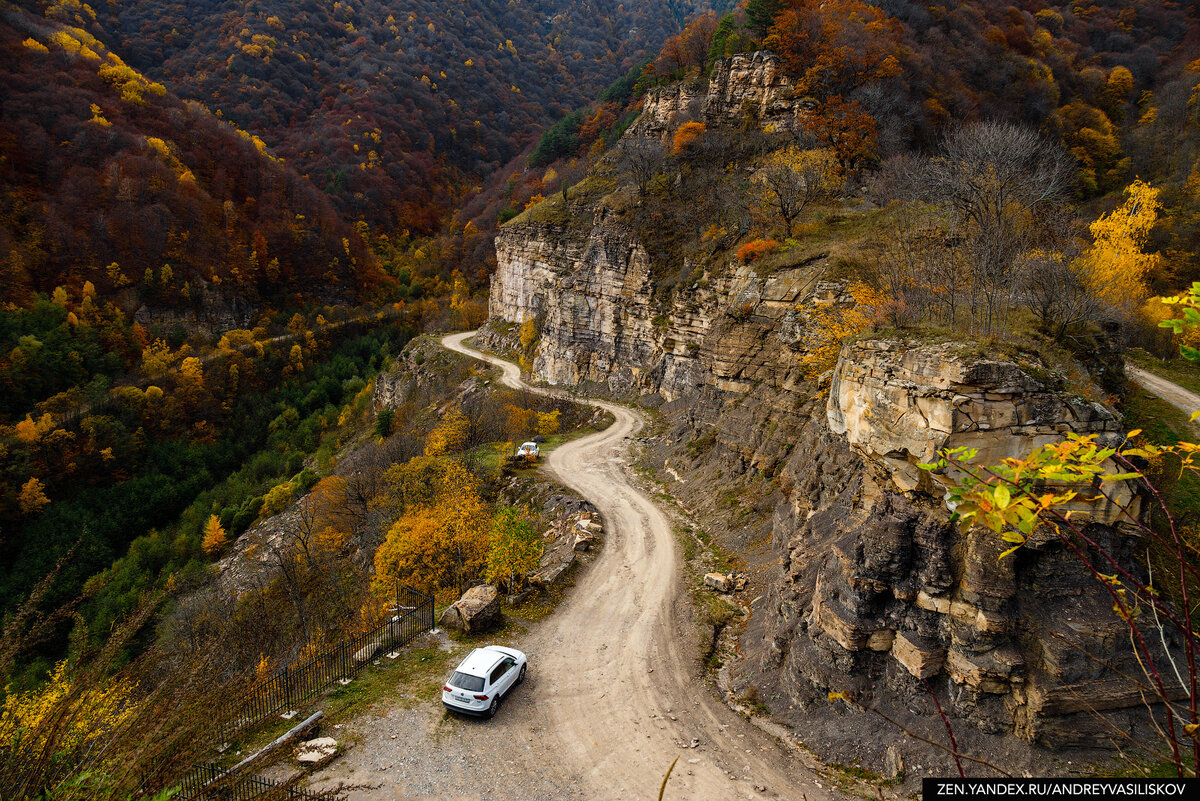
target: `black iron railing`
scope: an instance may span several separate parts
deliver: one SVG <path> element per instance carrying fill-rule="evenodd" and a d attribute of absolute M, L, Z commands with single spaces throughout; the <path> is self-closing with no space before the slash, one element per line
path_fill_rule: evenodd
<path fill-rule="evenodd" d="M 215 764 L 202 764 L 193 769 L 183 781 L 177 798 L 210 801 L 249 801 L 267 796 L 273 799 L 285 799 L 289 801 L 311 801 L 321 798 L 321 794 L 293 787 L 287 787 L 279 783 L 255 777 L 236 778 Z"/>
<path fill-rule="evenodd" d="M 338 644 L 296 665 L 283 668 L 274 676 L 255 685 L 241 703 L 236 714 L 224 728 L 223 739 L 227 739 L 269 716 L 283 710 L 291 710 L 337 681 L 350 679 L 379 654 L 396 650 L 434 627 L 434 598 L 411 588 L 397 585 L 396 606 L 391 617 L 374 630 L 345 638 Z M 305 801 L 322 798 L 320 794 L 289 787 L 262 778 L 234 776 L 215 764 L 205 763 L 194 768 L 183 780 L 178 797 L 200 801 L 248 801 L 264 796 L 292 801 Z"/>
<path fill-rule="evenodd" d="M 350 679 L 379 654 L 398 649 L 434 627 L 434 598 L 411 588 L 398 585 L 394 614 L 379 627 L 371 631 L 347 637 L 338 644 L 297 665 L 285 667 L 253 688 L 232 725 L 233 733 L 270 715 L 293 708 L 314 696 L 336 681 Z"/>

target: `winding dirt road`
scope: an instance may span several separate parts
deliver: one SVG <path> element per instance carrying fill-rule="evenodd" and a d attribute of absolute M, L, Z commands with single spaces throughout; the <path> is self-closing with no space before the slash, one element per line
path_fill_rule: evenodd
<path fill-rule="evenodd" d="M 676 606 L 684 591 L 676 540 L 666 515 L 625 476 L 628 440 L 643 427 L 643 417 L 628 407 L 587 400 L 613 414 L 616 422 L 608 429 L 561 446 L 550 454 L 546 465 L 559 481 L 586 496 L 600 511 L 606 523 L 606 543 L 596 562 L 579 577 L 574 588 L 553 615 L 533 629 L 523 645 L 531 657 L 529 688 L 494 720 L 510 732 L 533 731 L 548 748 L 525 751 L 520 759 L 555 762 L 558 775 L 570 775 L 584 799 L 654 799 L 667 768 L 679 756 L 664 798 L 703 801 L 771 798 L 822 799 L 835 797 L 784 746 L 741 718 L 715 697 L 701 674 L 686 623 Z M 474 331 L 444 337 L 445 348 L 499 366 L 506 386 L 545 392 L 522 383 L 518 367 L 465 346 Z M 524 769 L 542 771 L 549 766 L 528 764 Z"/>

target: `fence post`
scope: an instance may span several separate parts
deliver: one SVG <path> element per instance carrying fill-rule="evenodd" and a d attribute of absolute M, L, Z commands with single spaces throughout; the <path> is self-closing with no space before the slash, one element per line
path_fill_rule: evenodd
<path fill-rule="evenodd" d="M 285 711 L 290 711 L 292 705 L 291 696 L 291 679 L 288 666 L 285 665 L 283 669 L 284 699 L 284 703 Z"/>

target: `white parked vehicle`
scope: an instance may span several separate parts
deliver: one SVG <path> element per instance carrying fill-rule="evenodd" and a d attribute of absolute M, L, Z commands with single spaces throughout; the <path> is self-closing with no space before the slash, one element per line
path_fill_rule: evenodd
<path fill-rule="evenodd" d="M 539 446 L 536 442 L 530 441 L 522 444 L 518 449 L 516 453 L 516 457 L 530 457 L 537 458 L 539 455 Z"/>
<path fill-rule="evenodd" d="M 499 646 L 489 645 L 472 651 L 458 666 L 443 688 L 442 702 L 447 709 L 456 712 L 490 718 L 495 714 L 502 699 L 518 684 L 524 681 L 527 668 L 527 659 L 524 653 L 515 649 Z"/>

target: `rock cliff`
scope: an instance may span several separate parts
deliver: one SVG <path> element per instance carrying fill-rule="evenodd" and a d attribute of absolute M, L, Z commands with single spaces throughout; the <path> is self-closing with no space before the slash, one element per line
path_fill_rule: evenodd
<path fill-rule="evenodd" d="M 796 96 L 791 84 L 778 68 L 778 58 L 772 53 L 761 51 L 751 54 L 740 54 L 718 60 L 707 83 L 700 81 L 677 83 L 652 89 L 646 94 L 641 115 L 631 130 L 634 135 L 662 136 L 684 121 L 699 121 L 707 124 L 738 126 L 749 123 L 761 128 L 798 130 L 808 105 Z"/>
<path fill-rule="evenodd" d="M 484 346 L 513 351 L 516 324 L 532 320 L 540 337 L 529 362 L 534 378 L 658 406 L 668 426 L 647 457 L 677 481 L 670 491 L 705 518 L 724 546 L 744 556 L 758 587 L 732 679 L 736 690 L 753 693 L 781 722 L 804 730 L 805 741 L 839 760 L 881 767 L 896 730 L 871 737 L 879 720 L 866 713 L 849 727 L 827 700 L 829 691 L 845 692 L 931 738 L 944 736 L 933 698 L 963 727 L 959 742 L 993 753 L 1022 754 L 1022 765 L 1036 765 L 1040 747 L 1102 745 L 1114 724 L 1129 732 L 1144 715 L 1141 697 L 1124 675 L 1141 675 L 1106 592 L 1058 541 L 1042 539 L 1001 560 L 1005 545 L 990 533 L 960 531 L 943 504 L 944 479 L 916 467 L 943 448 L 970 446 L 985 463 L 1022 454 L 1071 432 L 1119 442 L 1121 423 L 1079 365 L 1052 349 L 1008 346 L 1003 354 L 945 338 L 867 337 L 844 345 L 833 371 L 814 376 L 802 366 L 822 309 L 853 304 L 854 263 L 800 244 L 771 261 L 747 265 L 703 241 L 666 269 L 634 231 L 656 209 L 648 202 L 611 206 L 602 198 L 550 223 L 531 216 L 501 229 Z M 651 92 L 634 130 L 644 136 L 666 133 L 686 115 L 727 126 L 750 114 L 762 124 L 799 119 L 804 105 L 789 96 L 771 58 L 758 54 L 719 62 L 707 87 L 681 85 Z M 1135 570 L 1141 543 L 1106 503 L 1079 501 L 1078 511 L 1093 538 Z M 1135 498 L 1127 486 L 1107 488 L 1127 500 Z"/>
<path fill-rule="evenodd" d="M 768 528 L 771 545 L 762 562 L 778 562 L 742 641 L 743 677 L 783 720 L 798 724 L 835 689 L 899 714 L 932 715 L 923 681 L 936 686 L 951 716 L 972 722 L 979 732 L 1053 746 L 1097 744 L 1107 735 L 1089 711 L 1131 709 L 1130 720 L 1141 715 L 1139 693 L 1103 664 L 1136 670 L 1109 601 L 1094 580 L 1055 542 L 1043 542 L 1001 561 L 1002 543 L 986 533 L 959 534 L 939 500 L 942 490 L 916 464 L 943 448 L 970 445 L 989 461 L 1020 455 L 1069 431 L 1120 439 L 1120 422 L 1108 407 L 1063 390 L 1064 379 L 1032 352 L 1010 357 L 974 352 L 965 343 L 867 339 L 846 346 L 832 375 L 816 381 L 799 367 L 811 307 L 838 299 L 842 284 L 822 278 L 828 265 L 820 261 L 764 275 L 736 263 L 667 298 L 656 298 L 645 248 L 611 218 L 600 211 L 584 234 L 535 223 L 505 228 L 497 242 L 498 268 L 492 285 L 491 314 L 496 321 L 537 320 L 541 336 L 531 368 L 536 378 L 660 404 L 672 426 L 665 438 L 669 465 L 685 482 L 679 493 L 702 505 L 714 486 L 770 480 L 749 503 L 767 523 L 746 522 L 745 543 Z M 1113 523 L 1112 509 L 1086 507 L 1101 540 L 1130 561 L 1139 541 Z M 833 751 L 862 749 L 833 732 L 822 743 Z"/>

